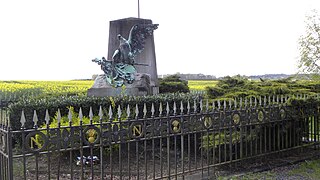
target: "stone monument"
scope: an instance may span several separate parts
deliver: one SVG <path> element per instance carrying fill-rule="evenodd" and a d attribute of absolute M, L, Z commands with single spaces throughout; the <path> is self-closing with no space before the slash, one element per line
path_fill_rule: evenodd
<path fill-rule="evenodd" d="M 96 96 L 100 97 L 109 96 L 116 96 L 121 94 L 137 96 L 142 95 L 153 95 L 159 93 L 159 85 L 157 77 L 156 61 L 153 31 L 158 28 L 158 24 L 152 24 L 152 21 L 147 19 L 133 18 L 128 18 L 117 20 L 110 22 L 108 56 L 106 60 L 103 56 L 101 60 L 96 58 L 92 60 L 100 65 L 104 74 L 98 75 L 95 80 L 94 84 L 88 91 L 88 96 Z"/>

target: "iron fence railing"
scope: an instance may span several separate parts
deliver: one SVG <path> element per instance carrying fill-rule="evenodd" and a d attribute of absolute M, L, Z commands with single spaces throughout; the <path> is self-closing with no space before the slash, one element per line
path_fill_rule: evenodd
<path fill-rule="evenodd" d="M 11 129 L 8 113 L 5 108 L 0 110 L 0 180 L 15 179 L 169 179 L 181 179 L 194 176 L 205 178 L 213 177 L 217 167 L 251 158 L 312 146 L 318 149 L 319 137 L 319 109 L 315 107 L 301 106 L 302 107 L 291 106 L 286 103 L 286 98 L 261 98 L 241 101 L 225 102 L 205 101 L 186 103 L 162 104 L 149 107 L 143 106 L 143 112 L 139 111 L 138 105 L 134 107 L 100 107 L 98 114 L 94 114 L 91 108 L 89 115 L 85 116 L 80 108 L 76 113 L 69 109 L 69 114 L 61 115 L 59 109 L 53 118 L 46 112 L 44 125 L 38 125 L 38 118 L 36 110 L 32 119 L 34 124 L 33 128 L 26 128 L 25 123 L 30 120 L 26 119 L 23 110 L 20 118 L 21 129 Z"/>

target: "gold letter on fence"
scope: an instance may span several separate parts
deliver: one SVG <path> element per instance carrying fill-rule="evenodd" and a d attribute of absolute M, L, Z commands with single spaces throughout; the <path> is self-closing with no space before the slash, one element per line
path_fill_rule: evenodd
<path fill-rule="evenodd" d="M 133 130 L 133 135 L 136 137 L 140 137 L 142 133 L 142 126 L 140 125 L 137 125 L 133 126 L 132 132 Z"/>
<path fill-rule="evenodd" d="M 34 148 L 34 142 L 37 146 L 37 149 L 40 149 L 42 147 L 41 143 L 39 143 L 37 139 L 39 138 L 35 137 L 32 137 L 30 138 L 31 142 L 30 141 L 31 146 L 30 146 L 33 150 Z"/>

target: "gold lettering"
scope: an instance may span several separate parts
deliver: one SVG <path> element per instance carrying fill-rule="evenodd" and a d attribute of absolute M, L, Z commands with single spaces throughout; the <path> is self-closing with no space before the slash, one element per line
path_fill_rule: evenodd
<path fill-rule="evenodd" d="M 40 142 L 39 142 L 37 137 L 31 137 L 30 140 L 31 140 L 30 145 L 32 146 L 29 146 L 33 149 L 34 149 L 34 145 L 36 145 L 39 150 L 42 146 Z"/>
<path fill-rule="evenodd" d="M 137 125 L 133 126 L 133 129 L 132 129 L 134 136 L 138 137 L 141 136 L 142 132 L 142 128 L 141 125 Z"/>

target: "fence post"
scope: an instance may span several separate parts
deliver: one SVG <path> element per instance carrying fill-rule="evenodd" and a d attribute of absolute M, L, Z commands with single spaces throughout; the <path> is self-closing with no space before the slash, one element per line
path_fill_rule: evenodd
<path fill-rule="evenodd" d="M 10 118 L 8 112 L 8 111 L 6 112 L 7 120 L 6 118 L 7 122 L 7 133 L 8 131 L 7 138 L 7 143 L 9 144 L 7 144 L 8 160 L 8 180 L 13 180 L 13 153 L 12 140 L 12 136 L 11 127 Z"/>

